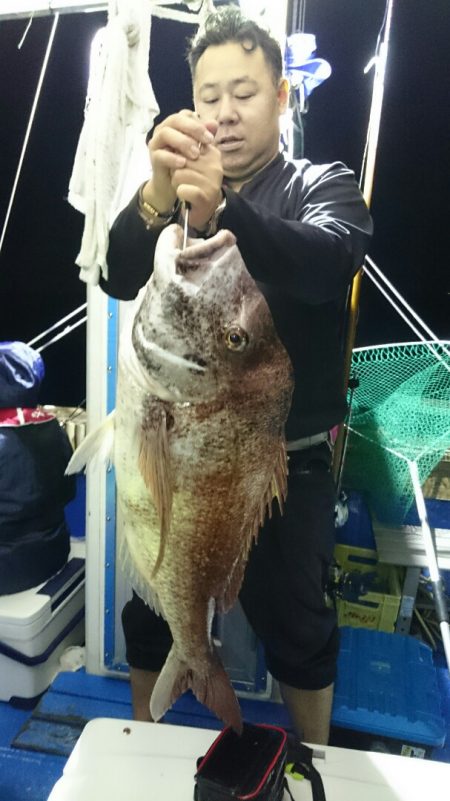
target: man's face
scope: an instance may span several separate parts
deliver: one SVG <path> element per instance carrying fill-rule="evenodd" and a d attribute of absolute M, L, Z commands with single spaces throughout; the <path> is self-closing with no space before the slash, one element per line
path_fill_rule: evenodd
<path fill-rule="evenodd" d="M 250 178 L 276 155 L 279 149 L 279 116 L 285 109 L 287 98 L 286 81 L 281 81 L 279 88 L 275 86 L 273 75 L 261 47 L 248 52 L 240 43 L 230 42 L 225 44 L 208 47 L 198 61 L 194 78 L 194 100 L 196 110 L 203 122 L 213 119 L 219 124 L 215 142 L 221 152 L 225 178 L 238 184 Z"/>

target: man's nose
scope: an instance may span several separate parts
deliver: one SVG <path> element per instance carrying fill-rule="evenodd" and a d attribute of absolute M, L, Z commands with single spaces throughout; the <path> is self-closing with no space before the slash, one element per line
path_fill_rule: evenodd
<path fill-rule="evenodd" d="M 219 104 L 217 120 L 218 120 L 219 124 L 228 124 L 236 122 L 238 117 L 236 105 L 232 96 L 228 94 L 224 94 L 221 98 Z"/>

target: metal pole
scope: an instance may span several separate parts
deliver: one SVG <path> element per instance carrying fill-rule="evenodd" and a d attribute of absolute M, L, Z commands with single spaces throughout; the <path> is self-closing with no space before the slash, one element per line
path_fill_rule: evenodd
<path fill-rule="evenodd" d="M 101 2 L 93 0 L 80 0 L 76 3 L 69 0 L 53 0 L 46 0 L 9 0 L 3 0 L 0 15 L 0 20 L 3 20 L 34 17 L 49 16 L 62 13 L 63 14 L 100 11 L 107 10 L 108 2 Z"/>

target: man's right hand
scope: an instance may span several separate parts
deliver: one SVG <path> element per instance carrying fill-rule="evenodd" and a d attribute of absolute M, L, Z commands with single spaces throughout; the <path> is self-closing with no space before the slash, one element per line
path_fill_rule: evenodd
<path fill-rule="evenodd" d="M 143 188 L 143 199 L 149 203 L 159 212 L 163 214 L 169 211 L 176 202 L 177 195 L 172 183 L 172 177 L 174 172 L 185 167 L 187 163 L 198 159 L 201 151 L 201 145 L 213 144 L 215 131 L 211 131 L 198 117 L 193 111 L 183 110 L 170 116 L 157 126 L 149 143 L 149 149 L 152 168 L 152 177 Z"/>

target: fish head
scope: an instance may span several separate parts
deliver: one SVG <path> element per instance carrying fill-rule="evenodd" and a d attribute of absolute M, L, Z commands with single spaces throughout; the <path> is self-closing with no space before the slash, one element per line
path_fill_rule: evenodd
<path fill-rule="evenodd" d="M 237 246 L 234 233 L 223 229 L 210 239 L 189 239 L 187 247 L 182 248 L 182 231 L 179 225 L 170 225 L 161 233 L 156 248 L 153 273 L 149 280 L 133 325 L 133 344 L 139 360 L 144 368 L 175 400 L 188 402 L 205 401 L 238 387 L 242 390 L 258 376 L 262 392 L 272 370 L 281 368 L 286 375 L 291 373 L 290 361 L 277 336 L 270 311 L 260 290 L 248 271 Z"/>

